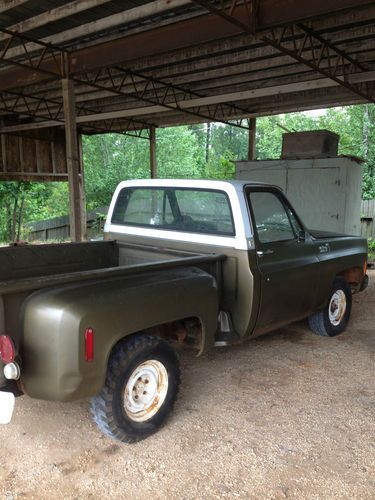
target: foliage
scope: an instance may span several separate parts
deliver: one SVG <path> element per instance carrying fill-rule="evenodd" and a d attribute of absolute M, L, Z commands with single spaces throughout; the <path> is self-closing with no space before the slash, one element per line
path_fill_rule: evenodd
<path fill-rule="evenodd" d="M 111 197 L 116 186 L 121 180 L 150 177 L 149 163 L 149 145 L 147 140 L 118 134 L 84 137 L 84 155 L 86 196 L 88 209 L 92 209 L 109 204 Z M 201 177 L 203 171 L 197 162 L 198 152 L 198 141 L 196 135 L 186 127 L 163 129 L 157 132 L 157 156 L 158 174 L 159 178 L 172 177 Z"/>
<path fill-rule="evenodd" d="M 368 241 L 368 247 L 369 261 L 371 262 L 375 262 L 375 239 L 370 238 Z"/>
<path fill-rule="evenodd" d="M 235 176 L 234 161 L 247 158 L 248 138 L 247 130 L 217 123 L 209 126 L 203 124 L 157 130 L 157 160 L 159 177 L 227 179 Z M 340 134 L 340 153 L 365 158 L 363 185 L 363 199 L 375 199 L 375 105 L 363 105 L 329 109 L 319 113 L 297 113 L 257 118 L 256 153 L 257 159 L 274 159 L 280 157 L 283 132 L 320 129 L 324 128 Z M 91 210 L 108 205 L 115 187 L 121 180 L 150 177 L 148 140 L 117 134 L 85 136 L 83 143 L 87 209 Z M 5 182 L 0 184 L 0 241 L 8 241 L 27 236 L 25 229 L 27 223 L 33 220 L 40 220 L 58 216 L 68 213 L 68 187 L 66 183 L 51 183 Z"/>
<path fill-rule="evenodd" d="M 32 220 L 40 220 L 60 215 L 66 214 L 68 210 L 68 188 L 67 184 L 48 183 L 12 182 L 4 182 L 0 184 L 0 241 L 15 241 L 22 237 L 22 229 L 24 225 Z"/>

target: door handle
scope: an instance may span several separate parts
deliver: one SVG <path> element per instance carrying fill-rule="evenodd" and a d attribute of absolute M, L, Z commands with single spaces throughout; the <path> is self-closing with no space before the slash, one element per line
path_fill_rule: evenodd
<path fill-rule="evenodd" d="M 263 251 L 258 251 L 256 252 L 258 256 L 262 257 L 262 256 L 274 254 L 274 251 L 270 249 Z"/>

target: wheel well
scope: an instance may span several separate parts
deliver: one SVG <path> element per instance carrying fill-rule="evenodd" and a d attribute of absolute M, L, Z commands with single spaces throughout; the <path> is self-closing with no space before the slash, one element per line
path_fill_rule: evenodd
<path fill-rule="evenodd" d="M 167 342 L 183 344 L 201 350 L 203 340 L 203 328 L 201 320 L 195 316 L 174 321 L 169 322 L 154 326 L 144 331 L 152 335 L 158 336 Z"/>
<path fill-rule="evenodd" d="M 203 346 L 204 338 L 203 334 L 204 330 L 201 320 L 196 317 L 190 317 L 168 322 L 162 324 L 153 326 L 140 331 L 135 332 L 122 338 L 112 346 L 111 351 L 121 342 L 137 334 L 146 333 L 150 335 L 157 336 L 170 343 L 182 344 L 191 347 L 200 351 Z"/>
<path fill-rule="evenodd" d="M 358 285 L 361 281 L 363 277 L 363 269 L 360 267 L 353 267 L 342 271 L 336 276 L 340 276 L 344 278 L 347 282 L 348 283 L 352 285 Z"/>

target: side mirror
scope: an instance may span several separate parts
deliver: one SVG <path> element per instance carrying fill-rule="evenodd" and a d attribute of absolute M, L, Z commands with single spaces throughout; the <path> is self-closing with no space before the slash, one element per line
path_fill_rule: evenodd
<path fill-rule="evenodd" d="M 307 235 L 306 231 L 300 230 L 298 233 L 298 242 L 302 242 L 306 241 Z"/>

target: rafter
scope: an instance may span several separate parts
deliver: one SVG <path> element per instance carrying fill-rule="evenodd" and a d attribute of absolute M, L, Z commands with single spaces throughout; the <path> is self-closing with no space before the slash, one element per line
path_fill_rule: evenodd
<path fill-rule="evenodd" d="M 270 35 L 262 37 L 265 42 L 287 55 L 309 67 L 328 78 L 345 87 L 370 102 L 375 102 L 374 82 L 365 81 L 355 83 L 350 80 L 351 75 L 356 74 L 366 73 L 367 67 L 354 59 L 343 51 L 339 49 L 327 39 L 314 31 L 313 29 L 302 24 L 290 24 L 281 28 L 271 30 Z M 292 47 L 289 46 L 292 41 Z"/>
<path fill-rule="evenodd" d="M 37 97 L 23 93 L 9 92 L 0 92 L 0 110 L 23 117 L 33 118 L 41 121 L 32 124 L 28 123 L 0 128 L 0 133 L 9 133 L 17 131 L 25 131 L 31 128 L 43 128 L 60 126 L 64 126 L 63 101 L 56 99 L 47 99 L 43 97 Z M 126 119 L 112 118 L 113 119 L 104 118 L 98 123 L 88 125 L 89 120 L 88 116 L 99 111 L 84 105 L 76 105 L 77 121 L 83 127 L 94 133 L 107 133 L 113 131 L 119 131 L 124 134 L 143 138 L 147 138 L 149 128 L 152 124 L 139 120 L 135 120 L 130 117 Z M 17 109 L 21 104 L 23 109 Z"/>
<path fill-rule="evenodd" d="M 8 92 L 0 92 L 0 110 L 12 114 L 16 114 L 24 117 L 37 118 L 45 120 L 53 120 L 61 124 L 65 123 L 61 117 L 63 105 L 61 101 L 53 100 L 48 100 L 44 98 L 37 98 L 29 95 L 7 91 Z M 18 106 L 22 105 L 22 111 L 18 111 Z"/>
<path fill-rule="evenodd" d="M 150 16 L 156 16 L 191 3 L 190 0 L 157 0 L 104 17 L 55 34 L 45 37 L 40 41 L 47 43 L 61 44 L 78 38 L 84 36 L 92 35 L 99 32 L 121 26 L 121 25 L 134 22 Z M 26 27 L 31 25 L 35 18 L 30 18 L 32 19 L 22 22 L 26 24 L 20 23 L 9 28 L 15 31 L 24 32 Z M 23 47 L 13 47 L 9 53 L 10 57 L 15 57 L 23 55 Z M 37 43 L 29 42 L 26 47 L 30 55 L 40 49 Z M 46 14 L 40 14 L 40 22 L 46 23 L 45 21 L 50 18 Z M 84 3 L 82 0 L 76 0 L 77 8 Z M 108 0 L 99 0 L 98 4 L 110 1 Z M 53 10 L 61 12 L 63 6 Z M 5 38 L 7 35 L 0 35 L 0 40 Z"/>
<path fill-rule="evenodd" d="M 364 81 L 357 83 L 351 83 L 348 78 L 355 73 L 367 72 L 367 68 L 354 59 L 310 27 L 303 24 L 291 22 L 279 27 L 272 28 L 266 32 L 261 33 L 256 36 L 259 40 L 298 61 L 370 102 L 375 102 L 375 87 L 373 82 Z M 224 19 L 229 23 L 238 27 L 251 34 L 255 34 L 257 30 L 259 0 L 233 0 L 229 10 L 225 5 L 219 8 L 209 0 L 191 0 L 195 3 L 204 7 L 209 11 Z M 243 7 L 239 16 L 239 8 L 244 5 L 248 7 L 245 12 L 249 14 L 244 16 Z"/>
<path fill-rule="evenodd" d="M 138 73 L 133 72 L 130 70 L 117 67 L 115 68 L 105 68 L 101 69 L 96 72 L 83 75 L 79 78 L 75 77 L 73 79 L 79 83 L 89 85 L 100 90 L 105 90 L 125 97 L 129 97 L 170 110 L 193 115 L 208 121 L 216 121 L 247 129 L 248 125 L 240 118 L 247 115 L 248 111 L 235 105 L 224 102 L 217 102 L 207 103 L 199 101 L 207 97 L 176 85 Z M 117 77 L 120 72 L 120 79 Z"/>
<path fill-rule="evenodd" d="M 181 102 L 204 96 L 159 80 L 137 73 L 133 73 L 129 69 L 105 67 L 100 69 L 93 73 L 85 73 L 79 76 L 69 75 L 69 71 L 71 64 L 71 55 L 68 51 L 62 50 L 54 45 L 38 42 L 43 49 L 38 58 L 33 58 L 27 51 L 26 41 L 31 40 L 26 35 L 12 32 L 8 30 L 1 30 L 10 36 L 4 43 L 4 49 L 0 54 L 0 61 L 9 62 L 8 53 L 13 41 L 20 40 L 25 51 L 25 59 L 21 62 L 17 60 L 11 63 L 36 71 L 44 73 L 54 78 L 68 76 L 75 82 L 88 85 L 99 90 L 105 90 L 117 95 L 134 98 L 150 104 L 159 105 L 166 109 L 180 111 L 186 114 L 192 114 L 204 120 L 221 122 L 242 128 L 248 128 L 240 118 L 247 115 L 247 111 L 231 104 L 217 103 L 210 105 L 201 104 L 189 107 L 181 106 Z M 120 72 L 120 83 L 116 80 Z M 130 91 L 124 88 L 130 85 Z"/>
<path fill-rule="evenodd" d="M 15 65 L 30 71 L 37 75 L 41 74 L 48 78 L 59 78 L 63 77 L 65 72 L 64 61 L 64 54 L 67 52 L 60 48 L 50 44 L 35 40 L 26 35 L 17 33 L 4 28 L 0 28 L 0 32 L 6 35 L 7 39 L 0 41 L 0 62 L 5 66 L 11 66 Z M 22 57 L 15 58 L 10 55 L 10 50 L 14 44 L 19 44 L 22 51 Z M 37 56 L 31 54 L 26 46 L 28 41 L 32 41 L 37 44 L 39 48 L 39 52 Z M 22 81 L 14 81 L 12 86 L 22 85 Z M 30 79 L 30 74 L 28 71 L 25 76 Z"/>
<path fill-rule="evenodd" d="M 26 3 L 29 0 L 7 0 L 6 2 L 2 2 L 0 5 L 0 14 L 1 14 L 8 11 L 12 9 L 20 6 Z"/>
<path fill-rule="evenodd" d="M 14 32 L 23 33 L 40 27 L 59 20 L 102 5 L 112 0 L 75 0 L 68 3 L 47 11 L 35 16 L 33 16 L 8 27 L 9 30 Z M 9 36 L 4 33 L 0 33 L 0 40 L 5 40 Z"/>

